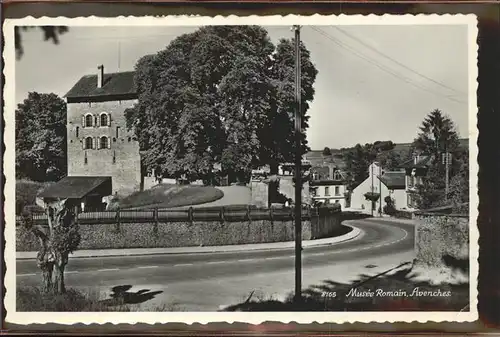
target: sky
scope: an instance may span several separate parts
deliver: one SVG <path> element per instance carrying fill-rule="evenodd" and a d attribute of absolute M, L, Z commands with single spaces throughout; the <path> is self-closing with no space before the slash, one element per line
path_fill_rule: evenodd
<path fill-rule="evenodd" d="M 325 147 L 338 148 L 373 142 L 379 140 L 391 140 L 397 143 L 411 142 L 417 136 L 418 128 L 426 115 L 434 109 L 439 109 L 453 120 L 461 137 L 468 138 L 468 62 L 467 27 L 463 25 L 410 25 L 398 26 L 302 26 L 301 39 L 310 52 L 312 61 L 318 70 L 315 86 L 315 95 L 308 112 L 310 123 L 307 136 L 311 149 L 318 150 Z M 198 27 L 70 27 L 69 32 L 61 36 L 59 45 L 44 41 L 40 30 L 23 32 L 24 55 L 16 64 L 16 102 L 20 103 L 27 97 L 28 92 L 53 93 L 64 96 L 83 75 L 97 73 L 97 66 L 103 63 L 105 72 L 132 71 L 138 59 L 145 55 L 155 53 L 163 49 L 179 35 L 195 31 Z M 289 26 L 266 27 L 273 42 L 277 43 L 280 38 L 292 38 L 294 33 Z"/>

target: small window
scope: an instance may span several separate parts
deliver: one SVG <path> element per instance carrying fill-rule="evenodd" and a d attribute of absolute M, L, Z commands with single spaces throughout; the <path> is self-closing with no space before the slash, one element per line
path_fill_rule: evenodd
<path fill-rule="evenodd" d="M 85 150 L 84 160 L 84 164 L 88 164 L 87 152 Z"/>
<path fill-rule="evenodd" d="M 340 190 L 338 186 L 336 186 L 335 189 L 335 194 L 336 196 L 340 195 Z"/>
<path fill-rule="evenodd" d="M 116 138 L 119 138 L 119 132 L 120 128 L 118 125 L 116 128 Z"/>
<path fill-rule="evenodd" d="M 77 125 L 76 130 L 76 136 L 78 139 L 79 135 L 79 128 Z"/>
<path fill-rule="evenodd" d="M 113 142 L 116 142 L 116 138 L 113 138 Z"/>
<path fill-rule="evenodd" d="M 131 142 L 131 137 L 128 137 L 128 142 Z"/>
<path fill-rule="evenodd" d="M 325 196 L 329 196 L 330 195 L 329 188 L 330 187 L 325 187 Z"/>
<path fill-rule="evenodd" d="M 109 142 L 108 137 L 104 136 L 103 135 L 100 139 L 100 149 L 104 149 L 109 148 Z"/>
<path fill-rule="evenodd" d="M 109 117 L 107 113 L 102 113 L 100 116 L 100 126 L 109 126 Z"/>
<path fill-rule="evenodd" d="M 93 147 L 93 141 L 92 137 L 87 137 L 85 140 L 85 149 L 92 149 Z"/>
<path fill-rule="evenodd" d="M 85 117 L 85 125 L 83 126 L 88 127 L 92 127 L 93 125 L 94 119 L 93 121 L 93 116 L 91 114 L 87 114 Z"/>
<path fill-rule="evenodd" d="M 116 153 L 117 152 L 113 151 L 113 161 L 112 161 L 114 165 L 116 162 Z"/>

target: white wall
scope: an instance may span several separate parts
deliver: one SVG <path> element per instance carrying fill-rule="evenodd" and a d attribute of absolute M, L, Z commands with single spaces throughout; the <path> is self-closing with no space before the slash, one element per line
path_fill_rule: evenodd
<path fill-rule="evenodd" d="M 395 208 L 398 209 L 406 209 L 408 208 L 407 201 L 407 195 L 406 190 L 394 190 L 392 195 L 391 196 L 395 202 Z"/>
<path fill-rule="evenodd" d="M 320 186 L 315 186 L 316 194 L 314 195 L 311 194 L 314 200 L 324 202 L 329 199 L 329 203 L 335 203 L 337 199 L 339 203 L 341 203 L 342 207 L 345 207 L 345 199 L 346 185 L 333 185 L 325 186 L 319 185 Z M 326 194 L 326 187 L 329 189 L 329 195 Z M 338 193 L 335 193 L 337 187 L 338 189 Z"/>

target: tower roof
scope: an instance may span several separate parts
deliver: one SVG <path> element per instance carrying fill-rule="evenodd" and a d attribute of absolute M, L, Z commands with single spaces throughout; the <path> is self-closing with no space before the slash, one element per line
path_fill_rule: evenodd
<path fill-rule="evenodd" d="M 77 82 L 68 92 L 65 96 L 67 99 L 68 103 L 89 102 L 97 102 L 118 100 L 137 99 L 137 94 L 134 82 L 134 76 L 135 72 L 131 71 L 127 72 L 122 72 L 103 74 L 103 86 L 98 88 L 98 74 L 86 75 L 80 78 Z"/>

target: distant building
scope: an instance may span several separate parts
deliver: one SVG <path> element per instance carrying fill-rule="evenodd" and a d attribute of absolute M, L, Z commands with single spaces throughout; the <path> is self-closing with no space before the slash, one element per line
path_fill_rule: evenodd
<path fill-rule="evenodd" d="M 371 213 L 373 208 L 374 213 L 378 212 L 380 206 L 382 210 L 385 204 L 384 200 L 387 196 L 391 197 L 395 205 L 396 209 L 404 209 L 408 208 L 407 202 L 406 183 L 405 179 L 406 173 L 404 170 L 396 171 L 384 171 L 378 162 L 374 162 L 369 166 L 368 170 L 369 176 L 363 182 L 353 189 L 350 197 L 351 199 L 351 208 L 361 210 L 367 213 Z M 378 199 L 374 202 L 366 196 L 370 194 Z"/>
<path fill-rule="evenodd" d="M 139 145 L 132 130 L 127 130 L 124 111 L 135 104 L 137 100 L 137 95 L 134 85 L 134 72 L 126 72 L 106 74 L 103 66 L 99 66 L 97 74 L 83 76 L 69 91 L 65 96 L 67 104 L 67 130 L 68 176 L 100 177 L 104 176 L 111 177 L 113 194 L 128 193 L 141 189 L 141 166 L 139 150 Z"/>
<path fill-rule="evenodd" d="M 414 158 L 402 164 L 402 166 L 405 172 L 405 188 L 407 196 L 407 204 L 408 208 L 413 209 L 417 208 L 415 195 L 417 192 L 417 186 L 422 184 L 427 173 L 434 161 L 433 156 L 421 155 L 415 155 Z"/>
<path fill-rule="evenodd" d="M 111 186 L 112 184 L 111 177 L 99 176 L 92 177 L 78 176 L 68 176 L 55 183 L 50 185 L 40 192 L 37 197 L 45 203 L 60 199 L 66 199 L 74 207 L 77 213 L 87 211 L 101 211 L 105 209 L 108 201 L 106 197 L 112 193 Z"/>
<path fill-rule="evenodd" d="M 311 168 L 310 190 L 313 203 L 316 204 L 328 204 L 339 203 L 343 208 L 348 206 L 346 203 L 346 194 L 347 190 L 345 173 L 333 165 L 329 165 L 327 166 L 319 166 Z"/>

